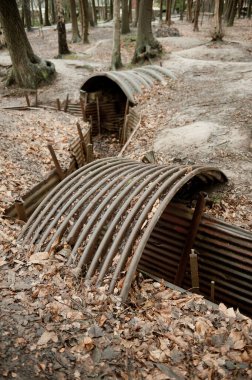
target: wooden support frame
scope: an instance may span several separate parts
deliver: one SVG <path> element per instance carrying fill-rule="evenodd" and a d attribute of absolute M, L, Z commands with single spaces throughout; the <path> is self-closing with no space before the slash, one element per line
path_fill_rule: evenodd
<path fill-rule="evenodd" d="M 61 181 L 64 177 L 64 173 L 61 167 L 54 150 L 52 146 L 53 145 L 48 144 L 47 146 L 51 155 L 53 161 L 55 166 L 56 171 Z"/>

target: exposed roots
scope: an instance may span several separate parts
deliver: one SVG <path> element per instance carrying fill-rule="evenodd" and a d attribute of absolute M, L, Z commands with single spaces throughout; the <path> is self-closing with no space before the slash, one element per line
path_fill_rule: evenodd
<path fill-rule="evenodd" d="M 154 40 L 153 43 L 149 44 L 145 44 L 139 47 L 135 50 L 134 56 L 132 62 L 132 63 L 136 63 L 143 62 L 146 60 L 148 60 L 148 61 L 152 58 L 159 57 L 162 52 L 162 47 L 160 43 L 156 40 Z"/>
<path fill-rule="evenodd" d="M 11 67 L 8 71 L 6 79 L 6 85 L 9 86 L 16 83 L 19 87 L 28 88 L 34 89 L 38 87 L 42 83 L 48 83 L 53 77 L 55 73 L 55 67 L 53 63 L 49 61 L 45 61 L 40 59 L 36 57 L 36 62 L 28 62 L 25 66 L 21 66 L 18 68 Z"/>

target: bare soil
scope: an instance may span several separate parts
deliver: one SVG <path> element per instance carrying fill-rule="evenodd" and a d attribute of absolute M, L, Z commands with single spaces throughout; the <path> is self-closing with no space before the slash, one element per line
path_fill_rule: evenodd
<path fill-rule="evenodd" d="M 1 219 L 0 238 L 1 298 L 0 378 L 19 379 L 129 379 L 247 379 L 252 377 L 251 320 L 221 304 L 216 310 L 197 295 L 178 293 L 152 281 L 144 281 L 140 276 L 134 284 L 128 304 L 120 306 L 116 297 L 105 295 L 106 288 L 95 289 L 73 279 L 66 266 L 64 252 L 52 257 L 46 253 L 34 258 L 16 241 L 23 223 Z M 211 212 L 246 228 L 252 227 L 252 165 L 251 156 L 252 72 L 251 68 L 252 50 L 251 20 L 236 20 L 234 27 L 225 30 L 226 36 L 223 44 L 210 43 L 210 20 L 205 19 L 198 33 L 192 33 L 192 25 L 175 19 L 175 27 L 179 29 L 181 37 L 160 38 L 164 48 L 162 64 L 174 73 L 178 79 L 154 87 L 151 93 L 144 93 L 139 99 L 138 109 L 142 114 L 142 123 L 134 141 L 124 154 L 139 159 L 148 150 L 154 150 L 158 162 L 189 164 L 199 163 L 219 166 L 228 176 L 231 182 L 219 193 L 214 194 L 215 202 Z M 45 149 L 45 140 L 56 144 L 63 153 L 77 121 L 71 116 L 46 110 L 36 111 L 0 111 L 1 185 L 1 209 L 22 191 L 22 185 L 35 183 L 51 165 Z M 58 73 L 53 83 L 38 90 L 38 99 L 43 104 L 54 105 L 57 98 L 64 102 L 68 93 L 72 101 L 79 99 L 79 87 L 92 72 L 109 69 L 112 43 L 112 26 L 108 23 L 90 31 L 90 45 L 76 44 L 69 46 L 73 54 L 57 60 L 57 35 L 54 27 L 44 28 L 43 33 L 37 29 L 27 34 L 37 54 L 54 62 Z M 0 85 L 0 108 L 25 104 L 24 92 L 16 88 L 6 89 L 2 81 Z M 135 34 L 135 30 L 121 41 L 123 62 L 129 67 L 133 53 Z M 4 74 L 10 62 L 8 52 L 4 49 L 0 54 L 0 75 Z M 107 151 L 114 155 L 118 148 L 116 142 L 111 141 L 111 146 Z M 105 155 L 107 139 L 99 143 Z M 68 30 L 69 41 L 72 33 Z"/>

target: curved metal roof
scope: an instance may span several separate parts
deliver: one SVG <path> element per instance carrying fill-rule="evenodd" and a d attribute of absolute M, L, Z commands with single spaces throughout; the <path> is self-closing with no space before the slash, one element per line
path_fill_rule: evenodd
<path fill-rule="evenodd" d="M 90 89 L 95 82 L 96 84 L 100 77 L 104 77 L 108 78 L 119 86 L 131 103 L 135 104 L 136 102 L 134 97 L 136 93 L 141 93 L 144 88 L 149 88 L 154 85 L 155 81 L 164 81 L 167 76 L 173 79 L 177 79 L 176 78 L 169 69 L 164 68 L 157 65 L 149 65 L 145 66 L 131 70 L 119 71 L 112 71 L 97 73 L 88 78 L 82 85 L 81 90 L 84 91 L 90 92 Z"/>
<path fill-rule="evenodd" d="M 125 281 L 121 293 L 122 299 L 126 298 L 139 261 L 153 229 L 169 203 L 184 185 L 203 183 L 226 182 L 226 176 L 216 168 L 200 166 L 187 167 L 175 166 L 171 167 L 140 163 L 135 161 L 116 157 L 98 160 L 87 165 L 73 173 L 56 186 L 35 211 L 29 220 L 22 234 L 22 238 L 25 244 L 29 243 L 35 251 L 48 251 L 58 245 L 66 242 L 73 247 L 68 263 L 75 267 L 74 271 L 79 274 L 85 266 L 87 270 L 85 276 L 89 280 L 99 268 L 97 284 L 101 284 L 105 276 L 109 273 L 112 261 L 117 257 L 117 263 L 111 281 L 109 290 L 112 292 L 122 270 L 127 270 Z M 126 269 L 126 263 L 132 254 L 131 260 Z"/>

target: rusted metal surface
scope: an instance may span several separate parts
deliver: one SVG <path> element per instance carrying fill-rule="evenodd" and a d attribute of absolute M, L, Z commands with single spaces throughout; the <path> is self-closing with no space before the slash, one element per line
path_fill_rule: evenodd
<path fill-rule="evenodd" d="M 194 245 L 194 248 L 198 255 L 199 271 L 199 285 L 200 293 L 219 302 L 224 302 L 231 306 L 239 307 L 241 311 L 252 316 L 252 233 L 235 226 L 230 225 L 222 221 L 205 214 L 204 214 L 200 223 Z M 174 203 L 169 205 L 156 225 L 141 257 L 139 268 L 144 271 L 164 279 L 170 282 L 173 282 L 178 268 L 180 259 L 190 227 L 193 214 L 192 210 L 183 206 Z M 188 262 L 186 269 L 185 277 L 181 285 L 186 289 L 191 288 L 191 280 L 190 267 Z"/>
<path fill-rule="evenodd" d="M 170 70 L 156 65 L 150 65 L 146 66 L 132 70 L 122 71 L 113 71 L 97 73 L 88 78 L 84 83 L 81 88 L 81 92 L 94 92 L 100 90 L 104 86 L 109 86 L 109 81 L 113 82 L 120 88 L 127 98 L 132 104 L 136 104 L 135 95 L 141 93 L 144 88 L 149 88 L 154 85 L 155 81 L 165 81 L 165 78 L 170 77 L 168 78 L 176 79 Z M 103 84 L 103 78 L 106 78 L 106 80 Z"/>
<path fill-rule="evenodd" d="M 125 270 L 126 263 L 131 256 L 131 260 L 127 267 L 127 273 L 121 293 L 121 297 L 125 300 L 140 259 L 147 243 L 153 239 L 152 235 L 160 218 L 175 195 L 186 185 L 188 190 L 196 183 L 200 189 L 200 183 L 226 182 L 226 176 L 216 168 L 199 166 L 187 167 L 176 166 L 171 167 L 140 163 L 129 159 L 111 158 L 93 162 L 76 171 L 62 181 L 45 199 L 29 220 L 21 236 L 25 244 L 29 243 L 35 251 L 48 251 L 66 242 L 72 246 L 72 251 L 68 261 L 74 268 L 75 273 L 79 274 L 86 268 L 85 278 L 89 280 L 98 269 L 97 284 L 101 284 L 106 276 L 110 273 L 111 263 L 117 258 L 110 283 L 110 291 L 113 291 L 121 272 Z M 161 257 L 157 256 L 158 261 Z"/>

